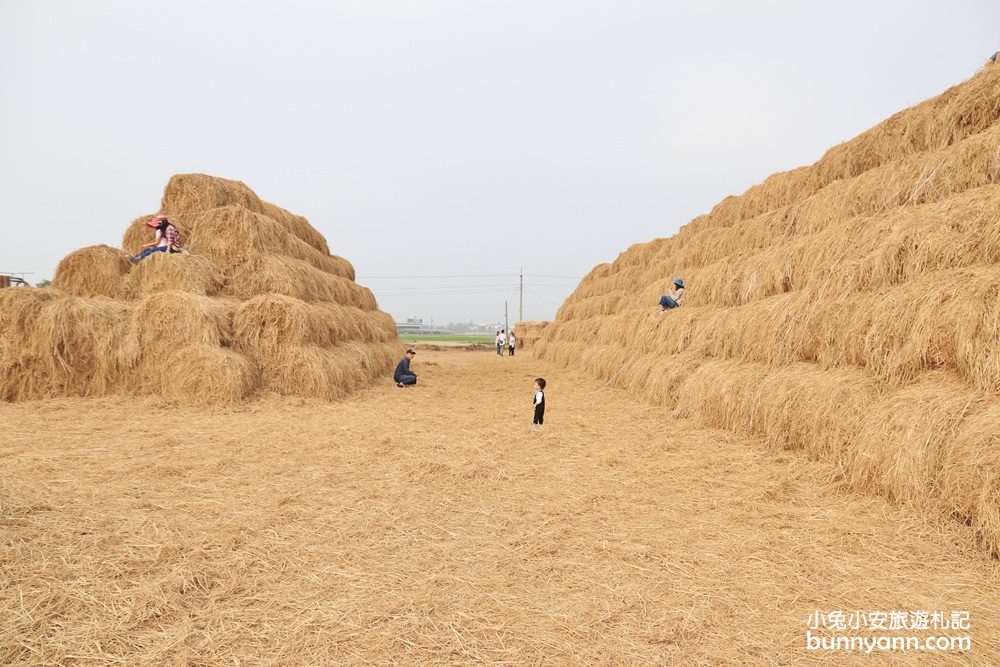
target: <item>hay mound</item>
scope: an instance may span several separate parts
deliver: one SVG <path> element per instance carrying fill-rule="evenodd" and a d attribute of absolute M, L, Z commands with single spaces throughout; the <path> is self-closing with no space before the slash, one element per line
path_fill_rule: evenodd
<path fill-rule="evenodd" d="M 764 439 L 779 448 L 801 449 L 836 462 L 856 489 L 878 492 L 897 501 L 935 504 L 972 527 L 977 538 L 994 554 L 1000 553 L 1000 464 L 996 452 L 996 419 L 1000 411 L 1000 68 L 990 68 L 939 96 L 901 112 L 854 139 L 832 149 L 816 164 L 773 176 L 690 222 L 673 237 L 636 245 L 587 275 L 534 345 L 537 356 L 584 369 L 638 397 L 674 408 L 675 414 Z M 677 276 L 688 285 L 684 307 L 660 314 L 656 303 Z M 516 325 L 528 343 L 528 327 Z"/>
<path fill-rule="evenodd" d="M 10 401 L 65 396 L 147 394 L 182 403 L 230 404 L 242 401 L 262 390 L 297 396 L 337 399 L 387 373 L 402 353 L 392 318 L 378 309 L 372 292 L 354 282 L 354 269 L 346 259 L 330 255 L 326 239 L 303 218 L 258 198 L 244 183 L 195 174 L 173 176 L 166 187 L 159 214 L 166 214 L 178 229 L 188 254 L 156 253 L 133 265 L 124 252 L 137 253 L 153 234 L 145 224 L 154 216 L 140 216 L 124 231 L 123 251 L 101 245 L 74 251 L 60 262 L 50 290 L 0 290 L 0 398 Z"/>
<path fill-rule="evenodd" d="M 526 322 L 516 322 L 514 329 L 519 347 L 525 351 L 529 351 L 533 350 L 541 336 L 548 322 Z"/>

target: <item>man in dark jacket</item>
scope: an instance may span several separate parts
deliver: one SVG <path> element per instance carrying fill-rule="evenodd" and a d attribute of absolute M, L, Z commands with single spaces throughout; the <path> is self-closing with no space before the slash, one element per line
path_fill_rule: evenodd
<path fill-rule="evenodd" d="M 398 387 L 402 388 L 408 385 L 414 385 L 417 381 L 417 374 L 410 370 L 409 365 L 416 353 L 413 349 L 408 349 L 405 354 L 404 358 L 400 361 L 395 370 L 393 378 Z"/>

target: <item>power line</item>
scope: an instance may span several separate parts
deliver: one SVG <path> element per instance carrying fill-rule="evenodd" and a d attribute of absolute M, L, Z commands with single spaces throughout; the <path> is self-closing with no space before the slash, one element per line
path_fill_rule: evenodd
<path fill-rule="evenodd" d="M 529 292 L 538 298 L 550 304 L 558 306 L 562 305 L 561 303 L 557 303 L 543 297 L 532 290 L 526 287 L 525 290 Z"/>
<path fill-rule="evenodd" d="M 505 294 L 516 293 L 516 287 L 510 287 L 506 288 L 483 289 L 465 288 L 442 288 L 437 290 L 415 291 L 371 290 L 377 297 L 403 297 L 426 296 L 458 295 L 473 294 Z"/>
<path fill-rule="evenodd" d="M 419 286 L 388 286 L 377 288 L 373 290 L 409 291 L 422 290 L 435 290 L 439 289 L 443 290 L 460 289 L 517 289 L 516 285 L 504 283 L 504 284 L 463 285 Z"/>
<path fill-rule="evenodd" d="M 463 278 L 493 278 L 497 277 L 512 278 L 518 277 L 517 274 L 508 274 L 464 274 L 442 275 L 416 275 L 408 276 L 404 275 L 388 276 L 357 276 L 355 280 L 394 279 L 403 279 L 407 280 L 416 279 L 440 279 Z M 583 279 L 579 276 L 554 275 L 550 274 L 534 274 L 528 273 L 527 275 L 533 278 L 548 278 L 565 279 L 578 281 Z"/>
<path fill-rule="evenodd" d="M 551 275 L 546 274 L 528 274 L 533 277 L 552 278 L 557 278 L 570 279 L 578 281 L 582 279 L 582 277 L 578 276 Z"/>
<path fill-rule="evenodd" d="M 488 278 L 497 277 L 514 278 L 517 274 L 470 274 L 466 275 L 453 275 L 409 276 L 358 276 L 355 280 L 390 279 L 437 279 L 460 278 Z"/>
<path fill-rule="evenodd" d="M 575 286 L 571 285 L 549 284 L 543 283 L 526 283 L 534 287 L 548 287 L 561 288 L 565 288 L 569 289 Z"/>

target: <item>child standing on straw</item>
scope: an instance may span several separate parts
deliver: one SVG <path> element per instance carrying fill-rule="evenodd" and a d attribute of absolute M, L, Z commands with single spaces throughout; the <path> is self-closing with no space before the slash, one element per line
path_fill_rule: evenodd
<path fill-rule="evenodd" d="M 534 418 L 531 428 L 541 427 L 544 423 L 545 401 L 544 390 L 546 383 L 545 378 L 536 378 L 534 385 L 533 409 L 534 413 Z"/>

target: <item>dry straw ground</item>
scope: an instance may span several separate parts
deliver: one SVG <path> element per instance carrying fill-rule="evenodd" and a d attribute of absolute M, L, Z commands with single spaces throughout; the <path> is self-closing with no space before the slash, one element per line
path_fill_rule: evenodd
<path fill-rule="evenodd" d="M 975 541 L 991 554 L 1000 555 L 1000 226 L 1000 68 L 990 68 L 937 97 L 903 111 L 862 135 L 832 149 L 816 164 L 776 175 L 687 224 L 674 237 L 637 245 L 587 275 L 534 345 L 537 356 L 587 371 L 643 400 L 668 407 L 667 413 L 764 439 L 776 448 L 802 451 L 835 464 L 855 489 L 938 510 L 972 527 Z M 660 316 L 656 304 L 677 276 L 687 284 L 684 307 Z"/>
<path fill-rule="evenodd" d="M 270 396 L 227 411 L 177 407 L 154 399 L 65 399 L 0 405 L 0 664 L 22 665 L 662 664 L 667 665 L 1000 665 L 1000 569 L 982 551 L 972 548 L 968 528 L 848 490 L 836 467 L 677 418 L 589 377 L 527 356 L 500 359 L 488 351 L 420 351 L 414 363 L 421 384 L 401 391 L 387 379 L 338 403 Z M 836 653 L 806 650 L 807 618 L 815 610 L 969 611 L 972 651 L 964 653 Z M 530 430 L 531 380 L 540 374 L 549 380 L 547 423 L 540 433 Z"/>

